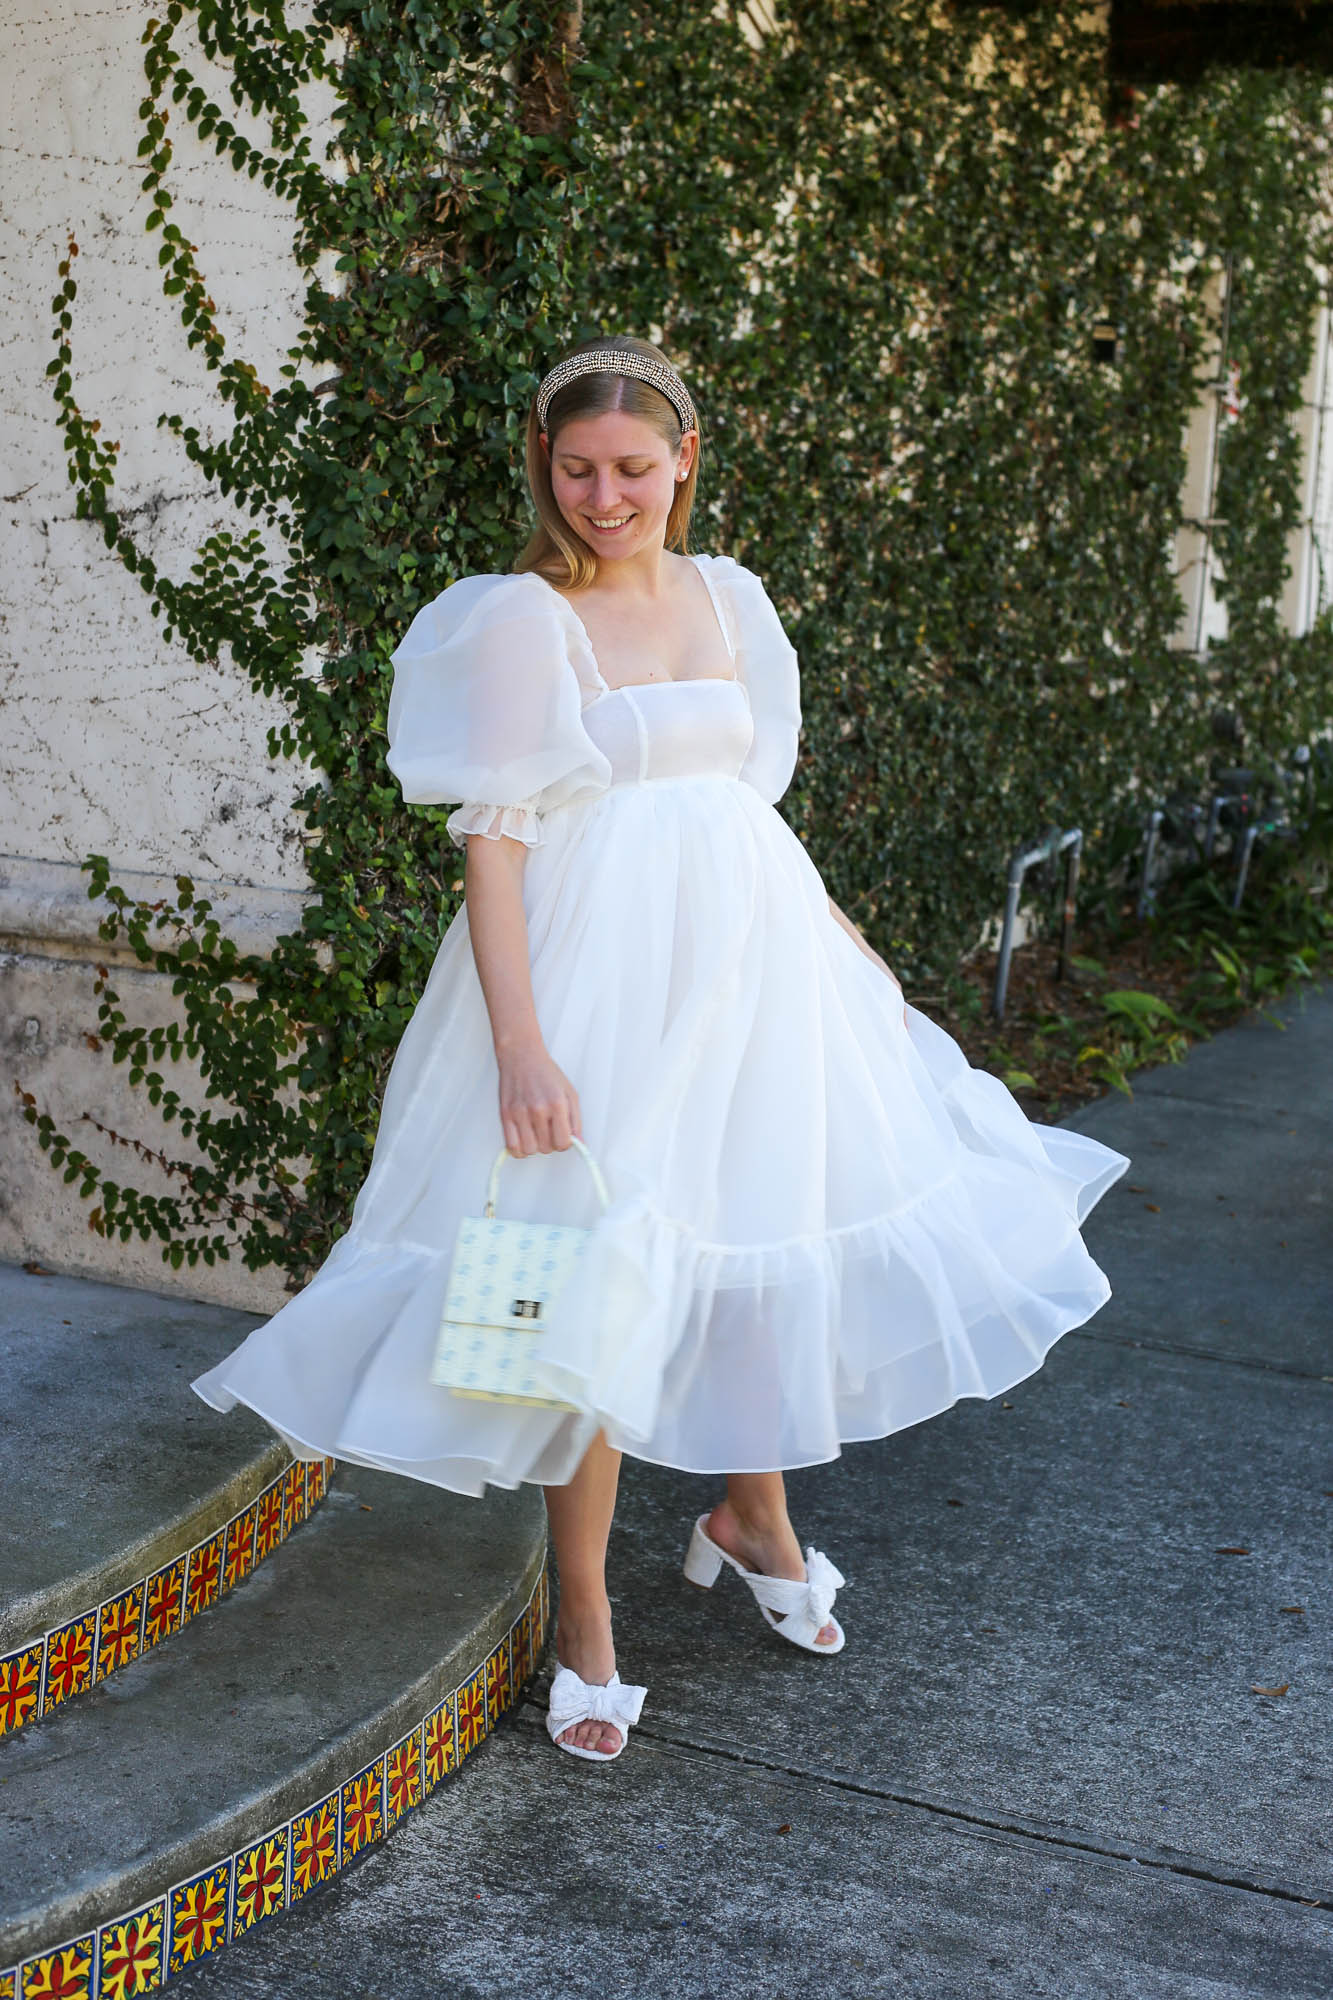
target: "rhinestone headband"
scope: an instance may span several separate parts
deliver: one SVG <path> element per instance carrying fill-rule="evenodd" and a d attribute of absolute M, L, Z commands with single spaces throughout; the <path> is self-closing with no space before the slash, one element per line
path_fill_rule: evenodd
<path fill-rule="evenodd" d="M 614 373 L 639 379 L 660 391 L 673 405 L 685 431 L 697 428 L 697 420 L 691 399 L 679 374 L 667 364 L 634 351 L 613 349 L 592 349 L 570 356 L 555 365 L 542 381 L 537 391 L 536 406 L 539 425 L 545 431 L 550 403 L 555 395 L 572 381 L 590 373 Z"/>

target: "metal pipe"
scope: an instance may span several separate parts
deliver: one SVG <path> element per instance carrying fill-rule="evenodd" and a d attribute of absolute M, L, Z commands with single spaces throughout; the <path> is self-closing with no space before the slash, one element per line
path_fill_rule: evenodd
<path fill-rule="evenodd" d="M 1232 911 L 1238 911 L 1243 894 L 1253 847 L 1261 829 L 1258 823 L 1252 823 L 1244 828 L 1240 844 L 1239 865 L 1231 905 Z"/>
<path fill-rule="evenodd" d="M 1065 978 L 1068 950 L 1072 937 L 1075 894 L 1078 876 L 1078 860 L 1082 839 L 1081 828 L 1062 831 L 1053 828 L 1039 843 L 1013 854 L 1008 867 L 1005 908 L 991 1013 L 997 1022 L 1003 1019 L 1013 941 L 1013 934 L 1024 877 L 1029 867 L 1051 860 L 1067 848 L 1073 849 L 1067 868 L 1060 951 L 1056 979 Z"/>
<path fill-rule="evenodd" d="M 1060 944 L 1055 977 L 1057 983 L 1063 983 L 1069 976 L 1069 962 L 1072 952 L 1076 899 L 1081 861 L 1081 830 L 1076 830 L 1064 840 L 1068 850 Z"/>
<path fill-rule="evenodd" d="M 1145 828 L 1145 842 L 1140 889 L 1136 907 L 1136 917 L 1141 921 L 1156 900 L 1155 895 L 1150 887 L 1152 866 L 1155 859 L 1160 830 L 1165 816 L 1164 808 L 1157 807 L 1152 810 Z"/>

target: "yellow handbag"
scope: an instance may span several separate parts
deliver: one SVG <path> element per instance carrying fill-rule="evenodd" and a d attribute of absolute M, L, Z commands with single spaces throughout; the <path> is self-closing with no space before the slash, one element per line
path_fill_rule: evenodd
<path fill-rule="evenodd" d="M 553 1303 L 575 1267 L 591 1232 L 588 1227 L 498 1218 L 495 1213 L 501 1167 L 513 1155 L 503 1146 L 492 1164 L 483 1216 L 463 1216 L 456 1235 L 430 1381 L 457 1394 L 484 1400 L 570 1411 L 578 1407 L 543 1392 L 537 1379 L 540 1344 Z M 571 1135 L 571 1144 L 584 1155 L 604 1210 L 610 1199 L 603 1175 L 583 1140 Z"/>

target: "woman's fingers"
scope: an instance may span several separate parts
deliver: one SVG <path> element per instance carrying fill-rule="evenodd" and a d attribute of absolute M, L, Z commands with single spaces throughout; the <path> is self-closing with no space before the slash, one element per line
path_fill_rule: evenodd
<path fill-rule="evenodd" d="M 509 1073 L 501 1090 L 501 1122 L 507 1149 L 517 1157 L 568 1149 L 573 1135 L 582 1137 L 580 1108 L 576 1091 L 556 1065 L 548 1061 L 535 1073 Z"/>

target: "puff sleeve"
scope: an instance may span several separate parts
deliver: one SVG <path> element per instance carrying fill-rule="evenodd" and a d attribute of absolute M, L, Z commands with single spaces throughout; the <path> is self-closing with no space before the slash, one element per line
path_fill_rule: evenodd
<path fill-rule="evenodd" d="M 468 834 L 507 835 L 534 847 L 542 842 L 542 814 L 607 787 L 612 767 L 582 726 L 583 692 L 552 588 L 534 574 L 476 576 L 458 581 L 420 610 L 392 655 L 387 762 L 408 804 L 461 803 L 445 824 L 454 845 L 466 849 Z"/>
<path fill-rule="evenodd" d="M 759 576 L 730 558 L 717 558 L 713 572 L 728 596 L 737 652 L 737 671 L 746 688 L 754 723 L 753 741 L 738 776 L 753 786 L 768 804 L 776 804 L 790 785 L 798 753 L 801 718 L 798 658 Z"/>

